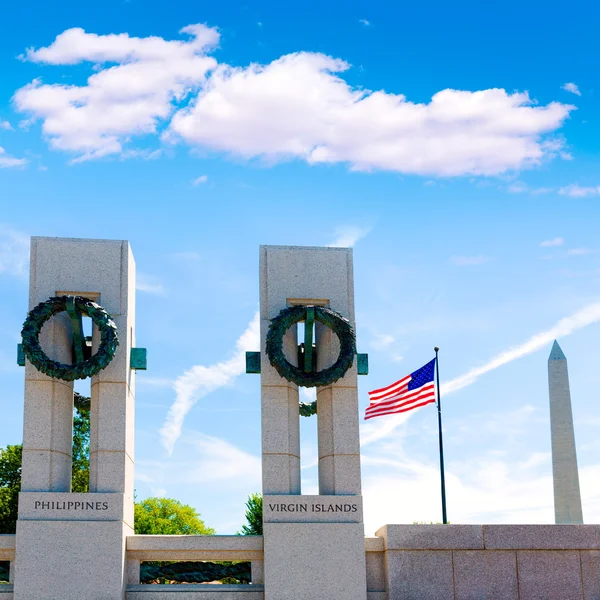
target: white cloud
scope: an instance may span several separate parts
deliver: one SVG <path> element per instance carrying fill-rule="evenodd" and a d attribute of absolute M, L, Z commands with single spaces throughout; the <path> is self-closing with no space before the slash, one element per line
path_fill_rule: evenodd
<path fill-rule="evenodd" d="M 567 254 L 571 256 L 579 256 L 591 254 L 594 251 L 588 248 L 572 248 L 567 251 Z"/>
<path fill-rule="evenodd" d="M 189 41 L 168 40 L 158 37 L 137 38 L 124 34 L 95 35 L 78 28 L 66 30 L 48 47 L 27 50 L 23 60 L 54 65 L 94 64 L 97 70 L 84 85 L 44 84 L 37 79 L 14 94 L 16 109 L 29 114 L 28 122 L 41 118 L 43 131 L 53 148 L 75 153 L 77 162 L 125 152 L 123 147 L 134 135 L 157 134 L 175 112 L 163 140 L 182 139 L 193 145 L 250 158 L 261 157 L 272 162 L 296 158 L 312 163 L 347 163 L 352 169 L 366 171 L 374 169 L 437 176 L 490 175 L 537 166 L 543 161 L 558 156 L 566 157 L 563 140 L 551 136 L 576 107 L 556 102 L 538 106 L 526 93 L 510 93 L 498 88 L 472 92 L 448 89 L 436 93 L 428 104 L 410 102 L 404 95 L 353 88 L 339 75 L 351 67 L 345 61 L 318 53 L 301 52 L 285 55 L 267 65 L 252 64 L 244 68 L 220 65 L 206 53 L 218 43 L 218 30 L 200 24 L 185 27 L 180 32 L 192 36 Z"/>
<path fill-rule="evenodd" d="M 164 289 L 162 284 L 154 277 L 143 273 L 138 271 L 136 277 L 136 290 L 143 292 L 160 295 L 164 293 Z"/>
<path fill-rule="evenodd" d="M 558 154 L 564 145 L 560 139 L 543 137 L 558 129 L 574 107 L 555 102 L 543 106 L 535 105 L 526 92 L 510 94 L 501 88 L 473 92 L 448 89 L 436 93 L 427 105 L 410 102 L 402 95 L 379 91 L 371 92 L 352 87 L 338 75 L 351 67 L 342 60 L 315 53 L 300 52 L 284 56 L 267 65 L 251 65 L 245 68 L 218 67 L 193 104 L 175 114 L 170 127 L 171 138 L 177 136 L 189 143 L 247 157 L 264 157 L 271 161 L 299 158 L 311 163 L 348 163 L 352 169 L 365 171 L 377 169 L 425 175 L 451 176 L 468 174 L 493 175 L 510 170 L 532 167 Z"/>
<path fill-rule="evenodd" d="M 554 189 L 545 187 L 536 188 L 532 188 L 527 184 L 521 181 L 517 181 L 507 187 L 507 191 L 514 194 L 523 193 L 528 193 L 533 196 L 550 193 L 554 191 Z"/>
<path fill-rule="evenodd" d="M 552 239 L 546 240 L 540 243 L 540 247 L 555 247 L 564 245 L 565 240 L 561 237 L 557 237 Z"/>
<path fill-rule="evenodd" d="M 566 83 L 560 88 L 562 89 L 581 97 L 581 93 L 578 87 L 575 83 L 569 82 L 571 83 Z"/>
<path fill-rule="evenodd" d="M 559 194 L 568 196 L 573 197 L 583 197 L 595 195 L 600 195 L 600 186 L 585 187 L 574 184 L 570 184 L 572 185 L 565 186 L 559 189 Z"/>
<path fill-rule="evenodd" d="M 370 343 L 374 349 L 379 351 L 384 350 L 388 348 L 396 341 L 395 337 L 389 334 L 384 334 L 378 333 L 373 336 Z"/>
<path fill-rule="evenodd" d="M 457 266 L 474 266 L 484 264 L 490 261 L 491 258 L 484 256 L 481 255 L 477 256 L 452 256 L 449 260 L 450 264 Z"/>
<path fill-rule="evenodd" d="M 219 41 L 218 31 L 199 24 L 184 27 L 180 33 L 192 36 L 189 41 L 168 41 L 159 37 L 138 38 L 123 34 L 98 35 L 76 28 L 67 30 L 58 36 L 50 46 L 36 50 L 28 49 L 23 60 L 54 65 L 73 65 L 85 62 L 94 63 L 99 70 L 88 78 L 87 85 L 81 86 L 57 84 L 49 85 L 36 80 L 16 92 L 13 98 L 17 109 L 30 114 L 32 119 L 42 119 L 44 133 L 53 148 L 76 153 L 78 162 L 123 152 L 123 145 L 131 136 L 156 133 L 160 122 L 169 118 L 174 109 L 173 102 L 181 102 L 193 90 L 200 86 L 209 70 L 216 66 L 216 61 L 205 53 Z"/>
<path fill-rule="evenodd" d="M 371 26 L 371 22 L 365 19 L 359 19 L 359 23 L 360 23 L 366 27 L 367 27 Z"/>
<path fill-rule="evenodd" d="M 569 316 L 562 319 L 548 330 L 534 335 L 525 342 L 519 345 L 502 352 L 483 365 L 472 369 L 463 375 L 441 385 L 442 397 L 447 394 L 456 391 L 474 383 L 483 375 L 513 361 L 537 351 L 551 344 L 554 339 L 564 337 L 580 329 L 600 321 L 600 301 L 589 305 Z"/>
<path fill-rule="evenodd" d="M 0 275 L 4 274 L 19 277 L 24 277 L 27 271 L 29 259 L 30 238 L 24 234 L 7 227 L 0 225 Z"/>
<path fill-rule="evenodd" d="M 521 181 L 517 181 L 513 183 L 507 188 L 507 189 L 509 193 L 523 193 L 529 191 L 529 186 L 525 183 Z"/>
<path fill-rule="evenodd" d="M 371 227 L 362 227 L 354 225 L 344 225 L 335 228 L 334 233 L 335 239 L 329 244 L 326 245 L 329 247 L 353 247 L 357 242 L 365 237 L 371 231 Z"/>
<path fill-rule="evenodd" d="M 195 186 L 206 183 L 208 180 L 208 176 L 206 175 L 202 175 L 193 180 L 192 185 Z"/>
<path fill-rule="evenodd" d="M 0 168 L 20 167 L 24 166 L 28 163 L 28 159 L 23 159 L 15 158 L 7 154 L 4 148 L 0 147 Z"/>
<path fill-rule="evenodd" d="M 234 354 L 230 359 L 208 366 L 198 365 L 194 366 L 177 378 L 173 386 L 176 393 L 176 398 L 169 410 L 167 417 L 160 432 L 163 445 L 170 454 L 173 450 L 174 445 L 181 434 L 183 424 L 186 416 L 199 399 L 220 388 L 229 385 L 240 375 L 245 372 L 245 352 L 255 350 L 260 346 L 259 329 L 259 318 L 257 313 L 241 336 L 237 340 Z"/>
<path fill-rule="evenodd" d="M 0 121 L 0 129 L 5 130 L 11 131 L 14 129 L 8 121 Z"/>

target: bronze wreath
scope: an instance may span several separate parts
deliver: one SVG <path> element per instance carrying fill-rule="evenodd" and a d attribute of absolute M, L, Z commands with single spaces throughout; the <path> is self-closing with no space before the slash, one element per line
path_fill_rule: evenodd
<path fill-rule="evenodd" d="M 305 372 L 289 363 L 283 352 L 283 338 L 287 330 L 293 325 L 305 319 L 307 306 L 294 306 L 283 310 L 271 322 L 266 341 L 266 352 L 272 365 L 282 377 L 302 387 L 324 386 L 333 383 L 342 377 L 352 365 L 356 351 L 356 341 L 354 329 L 348 320 L 338 313 L 326 307 L 314 306 L 314 319 L 329 327 L 338 337 L 340 341 L 340 354 L 335 364 L 328 368 L 318 372 Z M 305 416 L 316 413 L 316 405 L 313 412 L 310 408 L 317 403 L 301 403 L 300 412 Z"/>
<path fill-rule="evenodd" d="M 117 328 L 115 323 L 101 306 L 90 300 L 80 296 L 75 296 L 74 300 L 77 310 L 84 315 L 89 316 L 98 327 L 101 337 L 100 346 L 97 353 L 82 362 L 71 365 L 60 363 L 49 358 L 40 346 L 39 335 L 44 324 L 54 315 L 66 310 L 66 304 L 70 296 L 57 296 L 39 304 L 29 312 L 22 329 L 22 344 L 25 355 L 32 364 L 40 371 L 51 377 L 71 381 L 93 376 L 106 367 L 114 357 L 118 344 Z"/>

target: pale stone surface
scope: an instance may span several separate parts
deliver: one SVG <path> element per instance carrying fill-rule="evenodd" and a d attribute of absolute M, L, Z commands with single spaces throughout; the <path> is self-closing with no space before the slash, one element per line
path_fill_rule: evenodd
<path fill-rule="evenodd" d="M 24 448 L 22 454 L 22 488 L 26 491 L 47 491 L 66 492 L 70 491 L 71 481 L 72 463 L 71 454 L 67 454 L 46 450 L 32 450 Z"/>
<path fill-rule="evenodd" d="M 298 390 L 287 386 L 264 386 L 262 395 L 263 419 L 262 450 L 264 454 L 286 454 L 300 458 L 299 443 L 298 396 Z"/>
<path fill-rule="evenodd" d="M 251 562 L 251 582 L 253 585 L 264 584 L 264 560 L 255 560 Z"/>
<path fill-rule="evenodd" d="M 390 599 L 397 600 L 452 600 L 454 596 L 453 587 L 452 551 L 437 550 L 435 551 L 390 551 L 386 552 L 389 593 Z"/>
<path fill-rule="evenodd" d="M 366 600 L 366 574 L 363 529 L 361 524 L 334 523 L 322 524 L 298 523 L 266 523 L 264 527 L 265 547 L 265 598 L 276 600 Z"/>
<path fill-rule="evenodd" d="M 483 549 L 482 525 L 442 525 L 430 524 L 428 525 L 387 525 L 379 529 L 375 534 L 385 540 L 386 549 L 395 550 L 406 550 L 410 549 L 419 550 L 466 549 Z"/>
<path fill-rule="evenodd" d="M 14 595 L 17 600 L 75 600 L 101 598 L 105 600 L 120 600 L 124 598 L 125 582 L 125 537 L 132 530 L 121 522 L 51 521 L 27 521 L 19 520 L 17 524 L 17 539 Z M 98 596 L 98 590 L 102 590 L 102 595 Z"/>
<path fill-rule="evenodd" d="M 271 318 L 277 315 L 286 305 L 288 299 L 303 299 L 308 303 L 312 300 L 327 300 L 331 308 L 347 316 L 354 318 L 354 295 L 352 271 L 352 250 L 347 248 L 336 248 L 285 246 L 260 246 L 261 270 L 261 316 Z"/>
<path fill-rule="evenodd" d="M 124 498 L 123 494 L 115 493 L 104 494 L 100 493 L 63 493 L 41 492 L 21 492 L 19 496 L 19 520 L 56 521 L 90 521 L 94 520 L 103 521 L 115 521 L 126 520 L 128 524 L 133 525 L 132 515 L 126 515 Z"/>
<path fill-rule="evenodd" d="M 580 554 L 584 594 L 584 600 L 600 600 L 600 551 L 581 551 Z"/>
<path fill-rule="evenodd" d="M 80 598 L 96 598 L 100 589 L 103 599 L 123 600 L 125 592 L 125 537 L 132 533 L 133 513 L 133 433 L 135 372 L 129 368 L 129 350 L 135 343 L 135 263 L 128 243 L 123 241 L 32 238 L 30 289 L 30 309 L 54 295 L 81 295 L 94 300 L 104 307 L 118 327 L 119 344 L 116 355 L 108 367 L 92 378 L 90 485 L 91 494 L 36 494 L 36 492 L 69 492 L 71 475 L 73 384 L 51 379 L 40 373 L 30 363 L 26 367 L 22 498 L 17 529 L 15 596 L 17 600 L 40 600 Z M 41 338 L 43 349 L 54 358 L 61 356 L 62 362 L 71 363 L 71 329 L 67 316 L 60 315 L 43 328 Z M 93 349 L 98 347 L 100 340 L 98 329 L 93 326 Z M 94 506 L 94 510 L 82 509 L 88 502 Z M 96 510 L 96 506 L 105 506 L 107 510 Z"/>
<path fill-rule="evenodd" d="M 509 551 L 481 551 L 462 550 L 454 552 L 453 560 L 454 568 L 455 592 L 454 600 L 518 600 L 517 567 L 516 553 Z"/>
<path fill-rule="evenodd" d="M 128 557 L 126 564 L 126 579 L 127 585 L 140 585 L 140 569 L 141 561 L 136 559 L 129 559 Z"/>
<path fill-rule="evenodd" d="M 316 523 L 362 523 L 363 517 L 362 497 L 358 496 L 304 495 L 269 495 L 263 497 L 263 519 L 265 523 L 289 523 L 293 522 Z"/>
<path fill-rule="evenodd" d="M 552 551 L 544 552 L 523 550 L 517 552 L 519 585 L 519 600 L 573 600 L 582 598 L 583 594 L 581 574 L 581 566 L 579 552 L 573 551 Z"/>
<path fill-rule="evenodd" d="M 556 524 L 571 523 L 583 523 L 583 519 L 576 450 L 571 403 L 567 361 L 556 340 L 548 361 L 552 454 L 555 518 Z"/>
<path fill-rule="evenodd" d="M 127 546 L 128 558 L 145 561 L 156 560 L 209 560 L 248 561 L 263 560 L 263 536 L 206 536 L 190 535 L 186 536 L 168 535 L 134 535 L 127 538 Z"/>
<path fill-rule="evenodd" d="M 263 454 L 262 461 L 262 471 L 263 493 L 267 494 L 300 494 L 300 461 L 298 457 L 285 454 Z"/>
<path fill-rule="evenodd" d="M 220 585 L 198 584 L 187 584 L 185 585 L 144 585 L 128 586 L 127 593 L 127 600 L 167 600 L 171 598 L 175 600 L 205 600 L 209 599 L 222 600 L 264 600 L 264 586 L 256 585 Z"/>
<path fill-rule="evenodd" d="M 386 588 L 385 561 L 385 556 L 383 552 L 366 552 L 366 572 L 367 592 L 385 592 Z"/>
<path fill-rule="evenodd" d="M 600 549 L 600 525 L 484 525 L 485 549 L 536 549 L 541 550 L 546 549 L 550 550 L 573 549 Z"/>
<path fill-rule="evenodd" d="M 334 455 L 325 457 L 319 460 L 319 477 L 320 493 L 327 495 L 359 495 L 361 492 L 361 478 L 360 455 L 344 455 L 336 454 Z"/>

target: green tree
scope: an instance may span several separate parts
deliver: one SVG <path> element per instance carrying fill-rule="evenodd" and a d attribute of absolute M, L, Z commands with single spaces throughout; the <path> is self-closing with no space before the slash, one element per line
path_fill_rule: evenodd
<path fill-rule="evenodd" d="M 18 496 L 21 485 L 21 477 L 22 445 L 9 445 L 5 448 L 0 450 L 0 534 L 10 534 L 15 533 L 18 509 Z"/>
<path fill-rule="evenodd" d="M 9 445 L 5 448 L 0 450 L 0 534 L 7 533 L 15 533 L 18 510 L 18 495 L 21 485 L 22 444 L 17 445 Z M 87 492 L 89 488 L 89 450 L 90 428 L 90 399 L 75 392 L 74 397 L 73 432 L 73 440 L 72 455 L 73 459 L 72 478 L 72 492 Z"/>
<path fill-rule="evenodd" d="M 243 525 L 241 530 L 239 533 L 243 535 L 263 535 L 263 499 L 261 493 L 256 493 L 249 495 L 246 505 L 246 509 L 245 516 L 248 524 Z"/>
<path fill-rule="evenodd" d="M 151 497 L 135 504 L 134 511 L 134 530 L 136 534 L 177 535 L 215 535 L 215 530 L 206 526 L 195 509 L 174 499 Z"/>
<path fill-rule="evenodd" d="M 90 424 L 90 398 L 82 396 L 75 391 L 74 398 L 73 441 L 72 452 L 72 484 L 71 488 L 73 492 L 88 492 L 89 488 Z"/>

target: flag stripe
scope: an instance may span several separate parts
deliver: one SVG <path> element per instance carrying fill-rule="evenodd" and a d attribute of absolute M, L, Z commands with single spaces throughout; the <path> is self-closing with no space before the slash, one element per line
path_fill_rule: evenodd
<path fill-rule="evenodd" d="M 422 403 L 399 410 L 397 409 L 390 410 L 386 412 L 377 413 L 377 414 L 366 415 L 364 420 L 378 416 L 389 414 L 396 414 L 406 412 L 413 409 L 435 402 L 434 397 Z"/>
<path fill-rule="evenodd" d="M 369 393 L 370 398 L 376 398 L 384 392 L 388 392 L 393 391 L 392 388 L 394 389 L 401 384 L 407 384 L 409 380 L 410 382 L 411 374 L 402 379 L 386 387 L 374 390 Z"/>
<path fill-rule="evenodd" d="M 365 419 L 384 415 L 405 412 L 435 402 L 436 394 L 436 387 L 434 381 L 434 373 L 437 357 L 407 376 L 389 386 L 377 389 L 369 392 L 370 404 L 365 413 Z"/>
<path fill-rule="evenodd" d="M 426 398 L 433 398 L 435 401 L 435 391 L 433 390 L 428 390 L 408 400 L 402 399 L 382 405 L 383 404 L 377 404 L 369 406 L 366 410 L 366 413 L 371 414 L 390 410 L 391 409 L 403 408 L 421 401 Z"/>
<path fill-rule="evenodd" d="M 424 386 L 415 390 L 408 391 L 408 390 L 404 393 L 399 393 L 382 400 L 375 402 L 371 402 L 371 406 L 377 406 L 395 403 L 398 399 L 407 400 L 416 397 L 424 391 L 430 391 L 436 389 L 433 383 Z"/>

